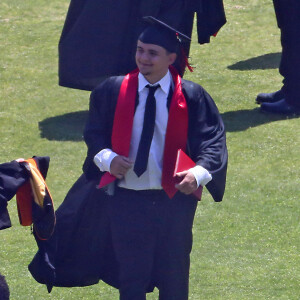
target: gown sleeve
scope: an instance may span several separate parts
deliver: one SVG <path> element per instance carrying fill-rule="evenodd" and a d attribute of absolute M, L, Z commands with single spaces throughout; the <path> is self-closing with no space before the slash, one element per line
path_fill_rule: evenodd
<path fill-rule="evenodd" d="M 195 10 L 197 14 L 197 25 L 198 43 L 202 44 L 210 42 L 210 37 L 216 34 L 226 22 L 226 17 L 224 7 L 223 0 L 212 0 L 208 1 L 200 0 L 190 0 L 195 3 L 197 7 Z"/>
<path fill-rule="evenodd" d="M 101 174 L 103 174 L 95 164 L 93 160 L 96 154 L 103 149 L 107 148 L 111 148 L 111 140 L 113 121 L 115 108 L 120 87 L 122 81 L 120 77 L 113 77 L 101 83 L 91 94 L 88 117 L 84 131 L 84 137 L 87 147 L 87 156 L 83 166 L 83 170 L 88 179 L 95 178 L 100 178 Z"/>
<path fill-rule="evenodd" d="M 228 156 L 226 144 L 226 138 L 224 124 L 220 115 L 217 107 L 213 100 L 210 96 L 203 88 L 196 84 L 189 82 L 186 90 L 189 112 L 188 152 L 193 160 L 209 171 L 212 176 L 212 179 L 206 186 L 209 191 L 216 202 L 222 201 L 225 189 Z"/>

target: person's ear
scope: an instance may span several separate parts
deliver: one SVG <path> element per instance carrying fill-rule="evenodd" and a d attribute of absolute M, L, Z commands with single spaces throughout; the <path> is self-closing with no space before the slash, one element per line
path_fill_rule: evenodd
<path fill-rule="evenodd" d="M 170 53 L 169 56 L 169 64 L 171 65 L 176 61 L 177 55 L 176 53 Z"/>

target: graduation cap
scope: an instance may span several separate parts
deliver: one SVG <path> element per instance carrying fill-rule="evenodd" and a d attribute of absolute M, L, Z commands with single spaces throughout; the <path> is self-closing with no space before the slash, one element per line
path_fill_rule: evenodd
<path fill-rule="evenodd" d="M 189 37 L 173 28 L 167 24 L 151 16 L 147 16 L 142 18 L 148 25 L 144 31 L 140 35 L 138 39 L 142 42 L 148 44 L 153 44 L 158 45 L 164 48 L 168 51 L 172 53 L 177 51 L 181 43 L 190 42 L 191 40 Z"/>

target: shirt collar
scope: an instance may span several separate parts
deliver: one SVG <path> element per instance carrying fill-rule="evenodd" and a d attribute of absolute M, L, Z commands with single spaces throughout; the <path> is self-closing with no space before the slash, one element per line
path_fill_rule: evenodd
<path fill-rule="evenodd" d="M 167 74 L 164 77 L 154 84 L 150 84 L 146 79 L 141 73 L 139 73 L 138 78 L 138 92 L 140 92 L 144 89 L 146 85 L 155 85 L 159 84 L 160 86 L 160 87 L 165 94 L 168 95 L 170 87 L 171 81 L 171 74 L 169 70 L 168 70 Z"/>

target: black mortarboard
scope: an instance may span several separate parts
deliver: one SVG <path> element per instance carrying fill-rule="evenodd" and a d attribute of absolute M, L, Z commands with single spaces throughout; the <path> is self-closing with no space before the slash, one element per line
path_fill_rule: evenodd
<path fill-rule="evenodd" d="M 138 39 L 142 42 L 148 44 L 153 44 L 158 45 L 164 48 L 170 52 L 177 52 L 178 46 L 182 43 L 192 41 L 189 37 L 180 32 L 163 22 L 151 16 L 142 17 L 144 21 L 149 24 L 147 28 L 141 33 Z"/>

